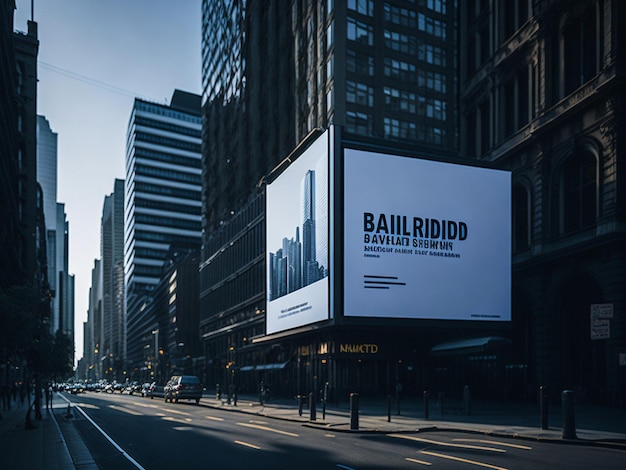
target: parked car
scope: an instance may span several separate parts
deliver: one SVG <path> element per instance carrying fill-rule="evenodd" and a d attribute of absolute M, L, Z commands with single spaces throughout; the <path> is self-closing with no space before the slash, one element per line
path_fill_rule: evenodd
<path fill-rule="evenodd" d="M 175 403 L 182 399 L 193 400 L 198 404 L 202 395 L 202 386 L 198 377 L 197 376 L 183 375 L 178 376 L 172 376 L 164 388 L 164 396 L 165 402 L 169 401 Z"/>

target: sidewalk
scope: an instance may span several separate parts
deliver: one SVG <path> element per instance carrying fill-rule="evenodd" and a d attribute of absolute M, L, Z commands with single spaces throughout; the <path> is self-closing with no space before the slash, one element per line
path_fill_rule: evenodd
<path fill-rule="evenodd" d="M 216 400 L 214 395 L 206 395 L 201 401 L 203 405 L 267 417 L 300 422 L 338 432 L 372 432 L 391 433 L 416 432 L 435 429 L 477 432 L 495 436 L 512 437 L 536 440 L 608 445 L 612 445 L 626 450 L 626 410 L 586 404 L 575 405 L 576 439 L 562 440 L 562 426 L 561 405 L 550 405 L 548 416 L 548 429 L 542 429 L 538 407 L 531 404 L 518 403 L 472 402 L 469 416 L 465 414 L 461 401 L 447 400 L 444 404 L 443 415 L 436 399 L 429 402 L 429 419 L 424 419 L 424 401 L 405 399 L 401 404 L 400 415 L 395 403 L 391 403 L 391 414 L 386 398 L 359 398 L 358 431 L 352 429 L 352 418 L 349 402 L 327 405 L 324 419 L 321 403 L 316 405 L 315 421 L 311 420 L 310 410 L 304 405 L 301 417 L 296 399 L 274 399 L 262 406 L 257 398 L 249 395 L 241 396 L 235 405 L 224 400 Z"/>
<path fill-rule="evenodd" d="M 11 404 L 11 410 L 0 410 L 2 417 L 0 421 L 0 468 L 15 470 L 30 470 L 34 469 L 53 470 L 65 470 L 75 468 L 57 422 L 60 411 L 58 407 L 62 406 L 60 399 L 56 399 L 52 411 L 43 409 L 41 421 L 36 419 L 34 410 L 31 411 L 31 422 L 33 426 L 30 430 L 25 427 L 26 422 L 27 404 L 22 406 L 19 402 Z"/>

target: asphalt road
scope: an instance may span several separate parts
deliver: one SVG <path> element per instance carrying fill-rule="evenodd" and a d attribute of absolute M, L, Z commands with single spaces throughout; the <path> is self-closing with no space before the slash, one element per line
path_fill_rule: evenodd
<path fill-rule="evenodd" d="M 302 424 L 213 408 L 191 403 L 166 403 L 161 399 L 152 399 L 119 394 L 88 393 L 70 397 L 110 439 L 106 439 L 87 418 L 77 412 L 73 421 L 99 467 L 104 470 L 182 468 L 186 470 L 197 469 L 316 469 L 413 469 L 426 467 L 444 469 L 488 468 L 493 469 L 527 469 L 531 468 L 568 469 L 598 468 L 623 470 L 626 466 L 626 451 L 589 445 L 541 442 L 493 437 L 478 434 L 441 431 L 395 434 L 335 432 L 331 429 L 310 428 Z"/>

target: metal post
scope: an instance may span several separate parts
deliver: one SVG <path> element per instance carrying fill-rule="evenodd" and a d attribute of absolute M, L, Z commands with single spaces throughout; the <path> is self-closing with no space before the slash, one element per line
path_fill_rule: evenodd
<path fill-rule="evenodd" d="M 359 430 L 359 397 L 358 393 L 350 393 L 350 430 Z"/>
<path fill-rule="evenodd" d="M 391 422 L 391 395 L 388 395 L 387 400 L 387 422 Z"/>
<path fill-rule="evenodd" d="M 313 392 L 310 392 L 309 396 L 310 404 L 310 421 L 316 421 L 316 409 L 315 396 Z"/>
<path fill-rule="evenodd" d="M 540 415 L 541 429 L 545 430 L 549 428 L 548 423 L 548 403 L 547 390 L 545 386 L 540 386 L 539 392 L 540 408 Z"/>
<path fill-rule="evenodd" d="M 574 404 L 574 392 L 571 390 L 566 390 L 562 392 L 562 418 L 563 422 L 562 435 L 562 439 L 576 439 L 575 419 Z"/>
<path fill-rule="evenodd" d="M 427 420 L 429 419 L 429 394 L 427 390 L 423 391 L 424 409 L 424 419 Z"/>
<path fill-rule="evenodd" d="M 298 410 L 299 416 L 302 416 L 303 412 L 303 399 L 302 395 L 298 395 L 297 397 L 298 401 Z"/>
<path fill-rule="evenodd" d="M 469 386 L 465 385 L 463 391 L 463 397 L 464 409 L 465 415 L 469 416 L 471 412 L 470 401 L 470 391 Z"/>

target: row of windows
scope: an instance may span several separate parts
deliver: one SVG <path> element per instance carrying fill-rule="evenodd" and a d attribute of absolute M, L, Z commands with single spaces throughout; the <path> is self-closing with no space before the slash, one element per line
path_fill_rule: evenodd
<path fill-rule="evenodd" d="M 446 133 L 445 129 L 436 126 L 424 125 L 417 126 L 415 122 L 401 120 L 394 118 L 384 118 L 384 123 L 385 137 L 396 139 L 401 139 L 420 140 L 429 144 L 438 145 L 443 144 L 446 137 Z"/>
<path fill-rule="evenodd" d="M 236 272 L 241 270 L 247 265 L 256 259 L 262 256 L 265 252 L 264 232 L 261 224 L 257 224 L 234 241 L 223 251 L 211 258 L 211 262 L 203 266 L 202 271 L 203 279 L 207 286 L 215 285 L 223 281 L 225 276 L 230 276 L 230 273 Z"/>
<path fill-rule="evenodd" d="M 406 8 L 398 7 L 385 2 L 384 7 L 384 14 L 385 20 L 395 24 L 407 27 L 414 29 L 417 24 L 416 17 L 417 19 L 417 14 L 414 10 L 410 10 Z"/>
<path fill-rule="evenodd" d="M 158 200 L 154 200 L 136 197 L 134 203 L 135 207 L 140 208 L 154 209 L 156 210 L 187 214 L 200 215 L 201 211 L 201 207 L 187 204 L 180 204 Z"/>
<path fill-rule="evenodd" d="M 200 243 L 199 237 L 192 237 L 167 233 L 162 233 L 140 230 L 136 230 L 135 237 L 135 241 L 142 241 L 160 243 L 165 243 L 179 246 L 183 248 L 197 248 Z"/>
<path fill-rule="evenodd" d="M 201 124 L 201 117 L 174 110 L 168 106 L 161 105 L 140 100 L 136 100 L 135 107 L 139 110 L 146 111 L 152 114 L 155 114 L 178 120 L 197 124 Z"/>
<path fill-rule="evenodd" d="M 135 168 L 135 174 L 137 175 L 153 177 L 163 179 L 169 181 L 173 181 L 186 183 L 201 186 L 201 175 L 199 174 L 177 171 L 170 169 L 145 165 L 137 165 Z"/>
<path fill-rule="evenodd" d="M 182 199 L 189 199 L 197 201 L 201 201 L 201 190 L 196 191 L 172 187 L 140 182 L 135 183 L 135 194 L 144 193 L 167 196 Z"/>
<path fill-rule="evenodd" d="M 172 132 L 176 134 L 185 135 L 193 137 L 200 138 L 201 136 L 201 131 L 198 127 L 198 129 L 178 125 L 168 122 L 161 121 L 141 116 L 136 116 L 134 122 L 135 125 L 148 127 L 150 128 L 164 130 Z"/>
<path fill-rule="evenodd" d="M 185 150 L 199 154 L 201 151 L 201 145 L 191 142 L 166 137 L 144 132 L 138 131 L 135 135 L 136 140 L 174 148 Z"/>
<path fill-rule="evenodd" d="M 401 90 L 389 87 L 384 87 L 385 103 L 391 110 L 406 112 L 433 119 L 444 121 L 446 120 L 446 102 L 442 100 L 420 96 L 415 93 L 405 90 Z"/>
<path fill-rule="evenodd" d="M 443 93 L 447 92 L 446 77 L 444 74 L 432 71 L 421 69 L 417 70 L 416 64 L 406 62 L 388 57 L 384 58 L 384 73 L 386 77 L 397 79 L 404 82 L 413 83 L 417 82 L 419 87 Z"/>
<path fill-rule="evenodd" d="M 200 220 L 193 220 L 160 216 L 138 213 L 135 216 L 135 223 L 162 227 L 174 228 L 184 230 L 198 231 L 200 234 L 202 224 Z"/>
<path fill-rule="evenodd" d="M 203 299 L 203 304 L 207 306 L 203 312 L 204 318 L 213 316 L 230 308 L 235 305 L 241 305 L 262 293 L 265 287 L 264 280 L 264 263 L 256 263 L 254 266 L 239 275 L 231 281 L 225 283 L 218 288 L 212 291 Z M 201 279 L 203 291 L 208 286 Z"/>
<path fill-rule="evenodd" d="M 145 158 L 150 160 L 159 161 L 191 168 L 201 168 L 201 158 L 193 158 L 160 152 L 140 147 L 141 146 L 134 146 L 134 154 L 136 159 Z"/>

